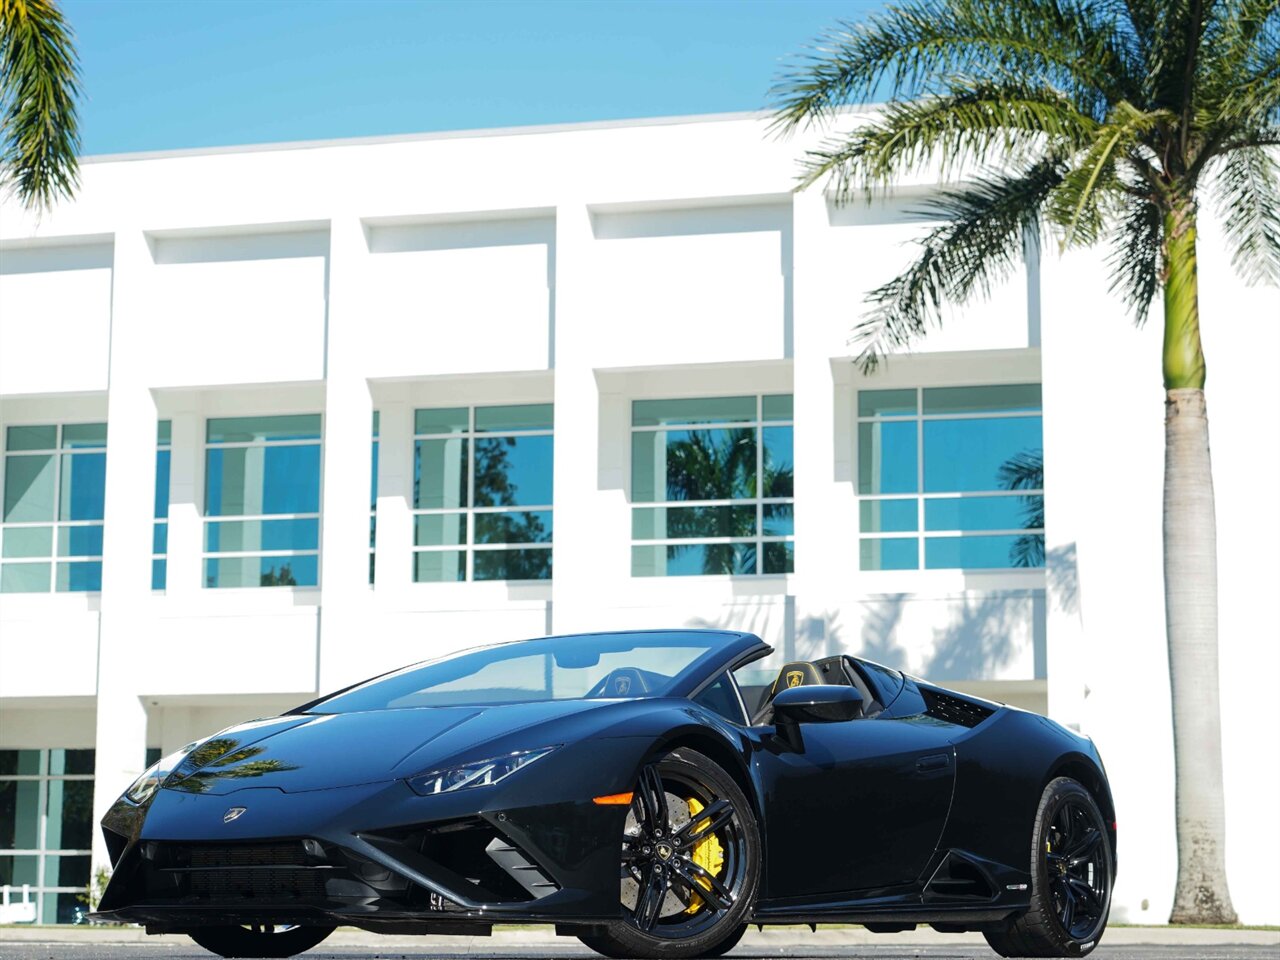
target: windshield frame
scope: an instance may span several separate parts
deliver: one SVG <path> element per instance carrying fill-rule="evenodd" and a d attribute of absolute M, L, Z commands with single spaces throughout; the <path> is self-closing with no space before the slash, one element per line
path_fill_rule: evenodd
<path fill-rule="evenodd" d="M 628 699 L 687 698 L 718 672 L 749 653 L 764 656 L 772 649 L 753 634 L 730 631 L 702 629 L 671 629 L 597 632 L 559 635 L 475 646 L 454 651 L 439 657 L 404 666 L 355 683 L 293 708 L 285 714 L 318 716 L 360 711 L 351 710 L 329 711 L 323 709 L 324 704 L 351 693 L 425 668 L 489 651 L 510 649 L 513 658 L 523 655 L 516 649 L 525 645 L 543 645 L 549 641 L 632 637 L 650 640 L 652 646 L 660 646 L 663 640 L 685 640 L 691 646 L 707 645 L 707 649 L 679 671 L 661 693 L 645 693 L 630 697 L 597 697 L 589 699 Z M 549 703 L 588 699 L 583 697 L 509 701 L 513 703 Z M 474 704 L 452 703 L 447 706 L 466 706 L 485 707 L 499 705 L 493 702 L 478 701 Z M 376 707 L 369 710 L 432 708 L 431 703 L 407 707 Z"/>

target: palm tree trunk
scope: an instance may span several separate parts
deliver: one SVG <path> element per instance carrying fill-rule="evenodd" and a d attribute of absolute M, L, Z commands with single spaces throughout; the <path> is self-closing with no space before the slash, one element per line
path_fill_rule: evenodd
<path fill-rule="evenodd" d="M 1216 528 L 1204 386 L 1205 368 L 1199 333 L 1195 210 L 1189 202 L 1166 214 L 1164 225 L 1166 274 L 1164 289 L 1165 324 L 1163 361 L 1166 396 L 1166 441 L 1164 495 L 1164 554 L 1165 598 L 1175 753 L 1178 874 L 1170 923 L 1236 923 L 1225 871 L 1225 825 L 1222 768 L 1217 621 Z"/>

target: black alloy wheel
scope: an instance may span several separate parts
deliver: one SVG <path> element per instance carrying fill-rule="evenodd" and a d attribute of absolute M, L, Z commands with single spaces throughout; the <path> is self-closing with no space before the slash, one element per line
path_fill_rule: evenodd
<path fill-rule="evenodd" d="M 732 777 L 707 757 L 690 750 L 679 750 L 645 766 L 640 773 L 622 837 L 620 862 L 621 894 L 625 919 L 611 924 L 603 934 L 582 935 L 582 941 L 593 949 L 610 957 L 664 958 L 669 959 L 719 956 L 739 940 L 754 902 L 760 867 L 760 844 L 754 814 L 748 800 Z"/>
<path fill-rule="evenodd" d="M 1109 831 L 1096 802 L 1081 783 L 1062 776 L 1050 782 L 1045 789 L 1037 813 L 1033 835 L 1031 866 L 1032 882 L 1030 909 L 1007 922 L 1001 928 L 984 932 L 990 946 L 1004 957 L 1081 957 L 1094 950 L 1107 925 L 1114 872 Z"/>
<path fill-rule="evenodd" d="M 1108 905 L 1110 873 L 1106 861 L 1105 829 L 1100 822 L 1095 822 L 1092 812 L 1078 798 L 1070 797 L 1060 805 L 1050 827 L 1045 853 L 1045 866 L 1054 909 L 1065 932 L 1074 940 L 1083 941 L 1095 937 Z"/>
<path fill-rule="evenodd" d="M 219 956 L 226 958 L 284 958 L 291 957 L 310 949 L 325 940 L 334 930 L 334 926 L 302 926 L 259 924 L 237 926 L 210 926 L 189 931 L 188 935 L 200 946 Z"/>

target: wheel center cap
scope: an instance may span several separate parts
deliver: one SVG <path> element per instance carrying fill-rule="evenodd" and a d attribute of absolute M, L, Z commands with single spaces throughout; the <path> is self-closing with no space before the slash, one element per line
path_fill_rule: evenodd
<path fill-rule="evenodd" d="M 656 849 L 657 856 L 664 861 L 669 860 L 672 855 L 673 850 L 670 844 L 664 842 L 657 844 Z"/>

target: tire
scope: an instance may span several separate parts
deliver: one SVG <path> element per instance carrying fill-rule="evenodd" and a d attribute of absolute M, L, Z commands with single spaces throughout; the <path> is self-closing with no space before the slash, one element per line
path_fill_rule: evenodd
<path fill-rule="evenodd" d="M 609 923 L 603 931 L 578 936 L 583 943 L 603 956 L 647 960 L 683 960 L 719 956 L 733 947 L 741 937 L 753 910 L 759 879 L 762 847 L 752 805 L 732 777 L 708 757 L 689 749 L 679 749 L 643 767 L 623 834 L 620 869 L 623 919 Z"/>
<path fill-rule="evenodd" d="M 733 932 L 714 947 L 697 955 L 699 960 L 717 958 L 727 953 L 737 945 L 748 930 L 749 924 L 743 923 Z"/>
<path fill-rule="evenodd" d="M 1006 922 L 1001 929 L 984 931 L 988 944 L 1003 957 L 1084 957 L 1096 947 L 1105 929 L 1109 913 L 1114 868 L 1107 826 L 1092 796 L 1079 782 L 1062 776 L 1047 784 L 1036 813 L 1031 849 L 1031 905 L 1026 912 Z"/>
<path fill-rule="evenodd" d="M 326 939 L 335 930 L 334 926 L 289 926 L 253 925 L 249 926 L 215 926 L 200 928 L 187 932 L 192 940 L 205 949 L 224 958 L 287 958 L 311 949 Z"/>

